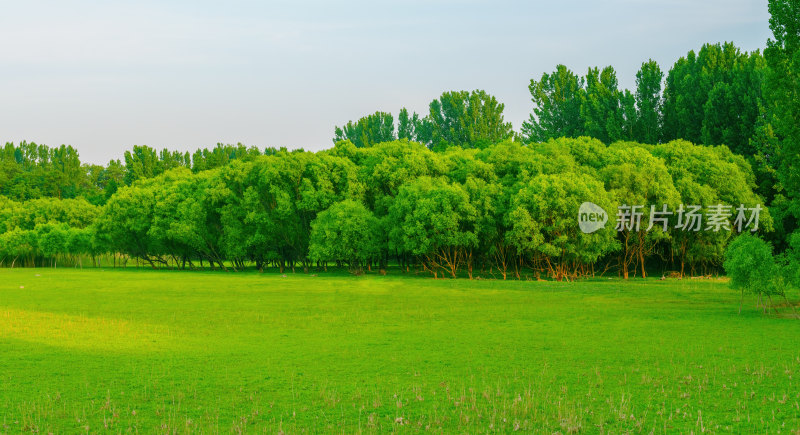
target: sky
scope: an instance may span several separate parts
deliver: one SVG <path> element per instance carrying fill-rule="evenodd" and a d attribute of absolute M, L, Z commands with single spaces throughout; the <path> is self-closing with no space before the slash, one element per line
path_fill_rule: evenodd
<path fill-rule="evenodd" d="M 378 110 L 395 114 L 403 107 L 424 114 L 430 101 L 445 91 L 483 89 L 505 104 L 505 118 L 517 129 L 532 111 L 528 83 L 562 63 L 583 76 L 588 67 L 611 65 L 616 69 L 621 87 L 632 88 L 640 63 L 653 58 L 666 72 L 678 58 L 708 42 L 732 41 L 745 51 L 763 49 L 770 34 L 766 1 L 736 0 L 707 0 L 413 1 L 168 1 L 0 1 L 0 142 L 30 141 L 55 146 L 68 143 L 79 151 L 82 161 L 100 164 L 123 157 L 124 151 L 135 145 L 191 151 L 221 142 L 318 150 L 331 147 L 334 127 Z"/>

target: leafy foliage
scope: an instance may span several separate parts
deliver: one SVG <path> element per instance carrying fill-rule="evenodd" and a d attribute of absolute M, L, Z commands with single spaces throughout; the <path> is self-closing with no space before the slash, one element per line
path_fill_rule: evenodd
<path fill-rule="evenodd" d="M 380 112 L 375 113 L 361 118 L 355 122 L 350 121 L 342 127 L 335 127 L 334 143 L 345 140 L 351 141 L 355 146 L 360 148 L 370 146 L 377 143 L 387 142 L 395 139 L 394 124 L 393 118 L 390 113 Z M 403 126 L 405 132 L 408 127 Z"/>
<path fill-rule="evenodd" d="M 759 141 L 763 148 L 759 154 L 768 170 L 774 170 L 778 182 L 775 202 L 785 210 L 784 219 L 781 225 L 784 234 L 789 234 L 797 228 L 800 217 L 800 160 L 800 91 L 800 3 L 796 0 L 769 0 L 769 10 L 771 15 L 770 24 L 774 39 L 769 40 L 764 54 L 768 68 L 764 87 L 766 98 L 766 118 Z"/>
<path fill-rule="evenodd" d="M 479 150 L 454 147 L 437 153 L 418 143 L 400 139 L 360 148 L 346 140 L 321 153 L 277 151 L 269 155 L 244 155 L 214 169 L 196 172 L 183 165 L 119 188 L 101 208 L 80 199 L 40 199 L 21 202 L 1 197 L 0 232 L 7 241 L 0 254 L 5 264 L 48 264 L 104 254 L 139 259 L 152 266 L 194 267 L 206 263 L 215 268 L 239 270 L 253 263 L 260 270 L 272 264 L 282 270 L 331 263 L 347 265 L 355 272 L 373 265 L 383 269 L 393 260 L 406 271 L 417 266 L 438 276 L 474 275 L 475 269 L 520 277 L 526 270 L 564 280 L 593 274 L 595 264 L 619 270 L 622 276 L 647 274 L 648 260 L 670 264 L 669 258 L 692 271 L 718 269 L 730 232 L 687 233 L 646 228 L 650 210 L 644 210 L 641 231 L 615 231 L 612 221 L 606 229 L 588 235 L 580 231 L 575 217 L 581 203 L 591 201 L 611 213 L 621 204 L 666 205 L 675 210 L 682 202 L 706 206 L 718 203 L 752 206 L 762 203 L 754 192 L 755 178 L 747 162 L 724 147 L 702 147 L 682 140 L 654 146 L 625 141 L 607 146 L 596 139 L 583 137 L 526 145 L 509 139 Z M 771 229 L 771 215 L 764 209 L 761 221 L 762 229 Z"/>
<path fill-rule="evenodd" d="M 528 142 L 540 142 L 561 137 L 577 137 L 585 134 L 581 114 L 582 96 L 584 84 L 584 80 L 576 75 L 564 65 L 558 65 L 556 71 L 551 74 L 544 73 L 539 81 L 532 79 L 529 85 L 529 90 L 535 107 L 528 121 L 524 122 L 522 126 L 522 135 Z"/>
<path fill-rule="evenodd" d="M 773 256 L 772 246 L 758 237 L 747 234 L 742 234 L 731 243 L 726 251 L 724 264 L 725 270 L 731 281 L 731 286 L 736 289 L 741 289 L 743 299 L 745 292 L 759 295 L 759 302 L 763 301 L 763 305 L 765 312 L 771 303 L 771 296 L 778 295 L 785 298 L 786 283 L 783 278 L 780 267 Z"/>
<path fill-rule="evenodd" d="M 351 199 L 347 199 L 333 205 L 320 213 L 311 225 L 309 256 L 312 261 L 345 261 L 352 273 L 359 273 L 363 270 L 363 266 L 379 256 L 381 250 L 379 222 L 369 210 L 362 204 Z"/>

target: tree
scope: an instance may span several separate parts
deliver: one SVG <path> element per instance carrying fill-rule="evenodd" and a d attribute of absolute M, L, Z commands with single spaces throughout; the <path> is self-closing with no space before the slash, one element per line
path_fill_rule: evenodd
<path fill-rule="evenodd" d="M 23 230 L 19 228 L 15 228 L 0 234 L 0 254 L 6 259 L 11 259 L 8 262 L 12 269 L 21 259 L 20 263 L 25 263 L 25 260 L 32 259 L 36 251 L 36 237 L 33 231 L 29 230 Z"/>
<path fill-rule="evenodd" d="M 415 112 L 411 116 L 405 107 L 400 110 L 398 117 L 398 126 L 397 139 L 405 139 L 410 141 L 417 140 L 417 128 L 420 124 L 420 120 L 419 115 Z"/>
<path fill-rule="evenodd" d="M 783 272 L 782 274 L 785 281 L 787 283 L 795 288 L 800 288 L 800 232 L 796 232 L 789 237 L 788 244 L 788 248 L 781 256 L 779 262 L 781 264 Z"/>
<path fill-rule="evenodd" d="M 781 225 L 787 234 L 797 227 L 800 216 L 800 163 L 800 88 L 800 3 L 796 0 L 769 0 L 770 24 L 774 39 L 769 39 L 764 54 L 768 66 L 764 87 L 768 119 L 774 132 L 775 156 L 773 165 L 777 171 L 777 177 L 788 198 L 786 210 L 787 219 Z"/>
<path fill-rule="evenodd" d="M 91 172 L 98 170 L 92 165 L 82 165 L 77 151 L 72 146 L 64 145 L 53 148 L 23 141 L 17 146 L 12 143 L 7 143 L 0 150 L 0 193 L 18 200 L 33 199 L 45 197 L 64 198 L 95 198 L 99 196 L 99 188 L 91 181 Z"/>
<path fill-rule="evenodd" d="M 192 171 L 196 173 L 207 170 L 218 168 L 226 165 L 233 160 L 241 160 L 250 161 L 262 154 L 257 147 L 248 147 L 240 143 L 236 145 L 217 143 L 215 147 L 211 149 L 205 148 L 199 149 L 193 153 L 191 160 L 191 165 Z"/>
<path fill-rule="evenodd" d="M 124 177 L 125 184 L 130 185 L 136 180 L 144 178 L 151 178 L 158 174 L 158 154 L 155 150 L 145 145 L 142 146 L 134 145 L 131 151 L 126 151 L 124 155 L 125 169 L 126 169 Z"/>
<path fill-rule="evenodd" d="M 349 159 L 330 153 L 289 152 L 279 151 L 272 155 L 258 157 L 251 162 L 234 162 L 209 179 L 209 207 L 218 211 L 210 217 L 214 218 L 212 227 L 220 226 L 219 242 L 227 258 L 239 261 L 250 258 L 260 269 L 268 262 L 276 262 L 282 272 L 288 265 L 294 272 L 297 262 L 308 268 L 310 225 L 319 213 L 344 198 L 360 199 L 363 195 L 364 188 L 357 178 L 356 166 Z M 351 142 L 340 142 L 335 149 L 346 147 L 355 149 Z"/>
<path fill-rule="evenodd" d="M 596 138 L 605 143 L 610 143 L 618 140 L 631 138 L 622 136 L 626 129 L 625 124 L 629 122 L 625 117 L 623 94 L 619 89 L 615 70 L 609 66 L 600 71 L 596 68 L 590 68 L 585 79 L 586 86 L 584 91 L 581 95 L 581 101 L 580 114 L 583 121 L 583 128 L 586 135 Z M 626 99 L 630 101 L 631 97 L 625 94 Z"/>
<path fill-rule="evenodd" d="M 749 140 L 753 137 L 763 101 L 762 88 L 765 72 L 765 61 L 758 51 L 748 54 L 739 54 L 737 48 L 730 70 L 720 79 L 716 79 L 709 91 L 706 102 L 703 106 L 703 120 L 701 132 L 702 143 L 709 145 L 725 144 L 735 153 L 750 157 L 757 153 Z"/>
<path fill-rule="evenodd" d="M 559 137 L 577 137 L 584 134 L 584 124 L 581 118 L 581 100 L 583 92 L 584 80 L 572 72 L 565 65 L 558 65 L 556 71 L 551 74 L 544 73 L 539 81 L 531 79 L 529 89 L 534 107 L 533 112 L 527 121 L 523 123 L 521 135 L 526 142 L 540 142 Z"/>
<path fill-rule="evenodd" d="M 512 266 L 516 278 L 520 279 L 520 270 L 525 259 L 524 254 L 514 239 L 508 236 L 511 231 L 515 220 L 508 217 L 514 206 L 514 201 L 525 180 L 544 171 L 544 167 L 549 157 L 531 147 L 516 141 L 507 140 L 479 152 L 475 157 L 489 167 L 490 174 L 485 177 L 492 186 L 487 186 L 487 198 L 482 201 L 490 200 L 490 207 L 486 207 L 489 214 L 486 225 L 492 224 L 495 228 L 484 230 L 480 241 L 483 247 L 483 254 L 490 266 L 490 271 L 496 267 L 503 279 L 507 278 L 508 271 Z M 521 230 L 519 224 L 516 229 Z"/>
<path fill-rule="evenodd" d="M 365 116 L 354 122 L 350 121 L 342 127 L 335 127 L 334 143 L 344 140 L 350 140 L 357 147 L 361 148 L 371 146 L 378 143 L 391 141 L 396 139 L 392 114 L 378 111 L 373 114 Z"/>
<path fill-rule="evenodd" d="M 663 73 L 657 63 L 652 59 L 642 64 L 636 75 L 636 89 L 635 96 L 637 111 L 637 115 L 635 125 L 634 140 L 644 143 L 653 144 L 657 143 L 660 138 L 661 126 L 661 86 L 663 77 Z"/>
<path fill-rule="evenodd" d="M 469 250 L 477 246 L 478 242 L 475 229 L 476 215 L 475 207 L 469 202 L 469 195 L 460 185 L 451 183 L 442 178 L 421 177 L 413 181 L 402 185 L 396 199 L 390 209 L 389 218 L 391 222 L 390 240 L 392 245 L 419 257 L 423 267 L 437 277 L 440 270 L 455 278 L 459 268 L 469 256 Z"/>
<path fill-rule="evenodd" d="M 20 213 L 21 204 L 4 196 L 0 196 L 0 235 L 15 228 L 19 225 L 17 221 Z"/>
<path fill-rule="evenodd" d="M 78 259 L 78 264 L 82 269 L 82 256 L 86 254 L 93 254 L 92 240 L 94 233 L 92 228 L 85 228 L 81 229 L 75 228 L 68 228 L 65 245 L 65 253 Z"/>
<path fill-rule="evenodd" d="M 686 57 L 681 57 L 668 72 L 664 92 L 662 141 L 682 139 L 695 143 L 702 143 L 708 145 L 727 145 L 735 152 L 750 156 L 755 153 L 750 144 L 762 104 L 762 86 L 765 64 L 759 52 L 748 53 L 742 52 L 732 43 L 719 44 L 705 44 L 698 53 L 690 51 Z"/>
<path fill-rule="evenodd" d="M 380 238 L 378 221 L 374 216 L 362 203 L 347 199 L 335 204 L 318 214 L 316 218 L 311 224 L 309 255 L 312 261 L 340 261 L 347 264 L 352 273 L 359 274 L 363 271 L 363 267 L 379 257 L 380 251 Z"/>
<path fill-rule="evenodd" d="M 252 207 L 244 208 L 245 195 L 250 195 L 254 190 L 250 180 L 255 170 L 255 162 L 232 161 L 231 163 L 211 173 L 206 182 L 206 189 L 205 194 L 207 207 L 211 208 L 214 212 L 207 215 L 208 221 L 207 228 L 212 229 L 216 232 L 222 255 L 226 258 L 249 258 L 256 262 L 258 270 L 263 270 L 265 259 L 263 253 L 268 247 L 261 245 L 260 250 L 256 253 L 256 246 L 250 243 L 250 234 L 246 225 L 248 217 L 254 215 L 258 210 Z"/>
<path fill-rule="evenodd" d="M 620 136 L 622 140 L 634 140 L 636 133 L 636 123 L 639 115 L 637 111 L 635 95 L 626 89 L 619 92 L 620 96 L 620 107 L 622 118 L 620 132 Z"/>
<path fill-rule="evenodd" d="M 772 252 L 772 246 L 758 237 L 748 234 L 741 234 L 728 247 L 725 253 L 724 268 L 731 281 L 731 286 L 735 289 L 741 289 L 740 312 L 745 292 L 753 293 L 759 296 L 759 301 L 764 298 L 764 311 L 768 310 L 766 301 L 771 301 L 771 294 L 786 295 L 779 279 L 780 275 L 778 267 Z"/>
<path fill-rule="evenodd" d="M 511 137 L 512 133 L 512 124 L 504 122 L 503 115 L 504 105 L 500 103 L 492 96 L 481 90 L 476 90 L 471 92 L 463 91 L 444 92 L 439 98 L 432 101 L 429 106 L 429 114 L 425 121 L 425 127 L 419 130 L 417 140 L 425 143 L 432 149 L 442 149 L 452 146 L 458 146 L 464 148 L 483 148 L 489 145 Z"/>
<path fill-rule="evenodd" d="M 52 260 L 52 266 L 57 268 L 57 259 L 59 254 L 63 254 L 67 252 L 67 242 L 69 235 L 68 233 L 69 229 L 65 224 L 55 224 L 48 223 L 44 224 L 39 224 L 35 227 L 34 232 L 36 240 L 36 245 L 41 255 Z"/>
<path fill-rule="evenodd" d="M 152 222 L 147 234 L 154 244 L 162 248 L 163 252 L 184 269 L 187 263 L 193 268 L 192 259 L 199 258 L 214 262 L 224 268 L 224 257 L 219 244 L 219 236 L 209 221 L 211 215 L 215 214 L 215 209 L 211 207 L 207 198 L 207 179 L 212 175 L 208 173 L 194 174 L 187 168 L 177 168 L 166 172 L 160 176 L 143 184 L 149 184 L 154 194 Z M 235 262 L 238 258 L 229 258 Z"/>
<path fill-rule="evenodd" d="M 366 207 L 372 211 L 381 224 L 381 260 L 384 264 L 391 255 L 395 256 L 399 265 L 406 270 L 410 267 L 411 254 L 395 245 L 390 246 L 388 235 L 391 230 L 391 224 L 388 217 L 390 208 L 394 202 L 401 186 L 422 176 L 438 177 L 443 175 L 448 171 L 440 153 L 434 153 L 423 145 L 405 140 L 380 143 L 372 148 L 356 148 L 348 142 L 339 142 L 329 153 L 338 157 L 346 158 L 353 163 L 359 185 L 363 188 L 363 201 Z"/>
<path fill-rule="evenodd" d="M 605 161 L 598 177 L 603 181 L 613 201 L 621 206 L 642 206 L 640 220 L 637 228 L 635 210 L 629 208 L 630 214 L 624 217 L 630 224 L 621 226 L 618 218 L 619 239 L 622 246 L 619 263 L 623 277 L 628 279 L 631 266 L 639 265 L 642 277 L 647 277 L 645 263 L 648 256 L 652 255 L 656 246 L 660 241 L 669 239 L 669 233 L 663 231 L 663 227 L 648 228 L 651 214 L 650 206 L 655 206 L 659 211 L 664 205 L 670 210 L 676 210 L 681 198 L 674 186 L 672 179 L 663 160 L 652 155 L 647 148 L 635 143 L 617 142 L 610 147 L 604 157 Z"/>
<path fill-rule="evenodd" d="M 663 159 L 670 174 L 684 206 L 695 205 L 701 206 L 703 210 L 716 204 L 724 204 L 732 206 L 732 214 L 741 204 L 748 208 L 762 207 L 759 220 L 759 230 L 764 231 L 772 230 L 772 218 L 763 201 L 754 191 L 756 186 L 754 176 L 744 157 L 733 154 L 724 146 L 711 147 L 696 145 L 680 140 L 654 146 L 651 151 L 653 155 Z M 721 263 L 726 245 L 731 234 L 727 231 L 697 231 L 673 230 L 671 234 L 671 256 L 680 262 L 680 274 L 684 274 L 686 264 L 694 272 L 697 266 L 704 268 L 717 266 Z"/>
<path fill-rule="evenodd" d="M 576 213 L 583 202 L 591 201 L 606 210 L 612 210 L 616 208 L 601 182 L 586 174 L 566 173 L 537 175 L 524 184 L 514 198 L 511 212 L 506 216 L 511 230 L 506 235 L 507 239 L 521 252 L 531 256 L 535 262 L 541 263 L 550 276 L 560 280 L 587 274 L 586 268 L 603 256 L 619 248 L 614 228 L 606 228 L 591 234 L 581 232 L 575 222 Z"/>
<path fill-rule="evenodd" d="M 485 262 L 488 258 L 490 251 L 496 247 L 502 236 L 502 216 L 503 187 L 498 181 L 493 165 L 485 161 L 479 157 L 479 150 L 473 149 L 451 148 L 440 155 L 448 169 L 447 177 L 450 182 L 463 186 L 469 197 L 469 203 L 475 207 L 475 219 L 474 230 L 478 243 L 474 248 L 467 249 L 465 261 L 468 277 L 472 280 L 474 265 L 479 262 Z M 520 144 L 516 142 L 507 141 L 504 143 Z"/>
<path fill-rule="evenodd" d="M 159 255 L 163 254 L 163 250 L 149 234 L 153 219 L 153 209 L 155 205 L 155 191 L 150 187 L 125 186 L 119 189 L 117 193 L 111 197 L 102 210 L 95 224 L 103 244 L 113 252 L 117 252 L 144 259 L 154 268 Z"/>

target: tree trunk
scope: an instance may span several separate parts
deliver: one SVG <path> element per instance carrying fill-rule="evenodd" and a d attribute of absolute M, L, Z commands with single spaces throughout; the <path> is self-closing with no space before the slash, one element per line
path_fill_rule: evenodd
<path fill-rule="evenodd" d="M 642 251 L 640 248 L 639 253 L 639 258 L 641 269 L 642 278 L 646 278 L 645 265 L 644 260 L 644 256 Z"/>

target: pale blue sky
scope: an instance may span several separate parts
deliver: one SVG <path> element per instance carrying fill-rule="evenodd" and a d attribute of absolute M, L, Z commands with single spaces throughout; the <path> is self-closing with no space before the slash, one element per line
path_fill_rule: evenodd
<path fill-rule="evenodd" d="M 105 163 L 136 143 L 189 151 L 220 142 L 317 150 L 330 147 L 333 127 L 377 110 L 396 112 L 402 107 L 426 113 L 428 102 L 446 90 L 484 89 L 506 104 L 505 117 L 517 128 L 532 110 L 527 84 L 561 62 L 583 75 L 589 66 L 614 65 L 622 86 L 632 87 L 639 64 L 651 57 L 666 71 L 678 57 L 706 42 L 732 41 L 747 51 L 762 48 L 770 34 L 766 1 L 735 0 L 475 1 L 350 1 L 337 4 L 323 1 L 139 1 L 135 2 L 85 1 L 0 1 L 0 141 L 33 141 L 50 145 L 73 144 L 86 162 Z"/>

